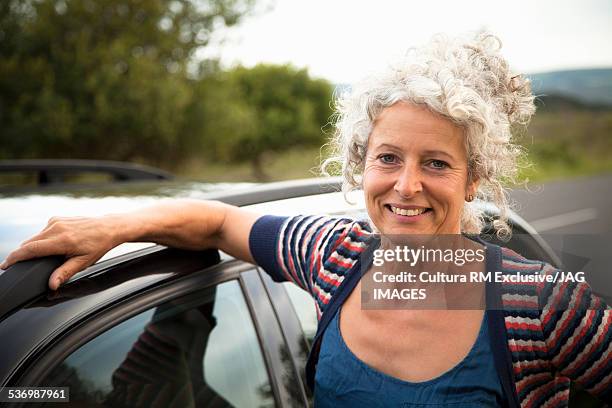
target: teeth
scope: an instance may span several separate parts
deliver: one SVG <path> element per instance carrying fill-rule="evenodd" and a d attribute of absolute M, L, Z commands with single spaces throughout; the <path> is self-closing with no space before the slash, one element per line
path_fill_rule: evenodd
<path fill-rule="evenodd" d="M 406 216 L 415 216 L 421 214 L 427 210 L 424 208 L 411 210 L 407 209 L 402 209 L 392 206 L 390 206 L 391 210 L 396 214 Z"/>

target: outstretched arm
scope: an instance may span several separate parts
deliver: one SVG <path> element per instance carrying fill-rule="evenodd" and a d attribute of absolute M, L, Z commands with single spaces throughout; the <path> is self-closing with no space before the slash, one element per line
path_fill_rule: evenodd
<path fill-rule="evenodd" d="M 90 218 L 81 217 L 59 218 L 51 218 L 47 226 L 39 233 L 22 243 L 20 247 L 10 253 L 0 267 L 4 269 L 19 261 L 51 255 L 66 255 L 66 261 L 53 272 L 49 280 L 49 287 L 54 290 L 76 273 L 93 264 L 111 249 L 125 242 L 151 242 L 179 248 L 197 250 L 215 247 L 241 260 L 253 262 L 249 247 L 248 239 L 251 228 L 260 215 L 237 207 L 215 201 L 189 200 L 175 200 L 134 212 Z"/>

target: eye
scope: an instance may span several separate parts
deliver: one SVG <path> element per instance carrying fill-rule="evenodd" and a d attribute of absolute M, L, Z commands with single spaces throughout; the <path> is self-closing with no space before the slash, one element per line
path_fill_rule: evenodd
<path fill-rule="evenodd" d="M 383 163 L 388 164 L 392 164 L 396 162 L 396 156 L 393 154 L 385 153 L 387 154 L 382 154 L 378 156 L 378 160 L 379 160 Z"/>
<path fill-rule="evenodd" d="M 430 163 L 431 167 L 435 168 L 436 169 L 444 169 L 448 167 L 448 163 L 445 162 L 441 160 L 432 160 Z"/>

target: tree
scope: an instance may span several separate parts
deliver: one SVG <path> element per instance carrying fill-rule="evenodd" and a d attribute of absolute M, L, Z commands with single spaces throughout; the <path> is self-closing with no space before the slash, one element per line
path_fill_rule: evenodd
<path fill-rule="evenodd" d="M 324 80 L 311 78 L 306 69 L 297 69 L 287 65 L 269 65 L 261 64 L 252 68 L 238 67 L 224 74 L 231 85 L 236 88 L 235 93 L 238 97 L 228 99 L 236 110 L 242 112 L 241 117 L 244 124 L 217 141 L 216 152 L 218 156 L 234 161 L 250 160 L 256 179 L 266 180 L 263 160 L 266 153 L 276 152 L 295 147 L 321 145 L 324 140 L 323 128 L 329 120 L 332 112 L 330 105 L 333 89 L 330 83 Z"/>
<path fill-rule="evenodd" d="M 147 161 L 170 166 L 192 150 L 188 143 L 195 138 L 185 136 L 185 129 L 191 129 L 196 134 L 202 133 L 188 122 L 198 115 L 189 113 L 198 102 L 194 94 L 194 79 L 190 77 L 189 67 L 195 50 L 208 44 L 213 31 L 236 23 L 253 9 L 255 0 L 11 0 L 0 2 L 0 157 L 73 157 Z"/>

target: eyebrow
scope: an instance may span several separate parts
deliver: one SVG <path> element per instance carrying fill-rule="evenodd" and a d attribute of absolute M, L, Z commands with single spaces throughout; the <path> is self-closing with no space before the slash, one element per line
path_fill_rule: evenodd
<path fill-rule="evenodd" d="M 430 156 L 435 156 L 439 155 L 444 156 L 452 160 L 455 160 L 455 157 L 448 153 L 442 150 L 438 150 L 432 149 L 430 150 L 425 150 L 423 153 Z M 382 148 L 387 148 L 396 151 L 401 151 L 401 149 L 391 144 L 385 143 L 383 143 L 377 146 L 376 146 L 374 150 L 378 150 Z"/>
<path fill-rule="evenodd" d="M 402 150 L 397 147 L 397 146 L 390 144 L 386 143 L 383 143 L 374 147 L 376 148 L 373 150 L 379 150 L 384 148 L 396 151 Z"/>
<path fill-rule="evenodd" d="M 448 153 L 444 151 L 440 150 L 427 150 L 423 152 L 427 155 L 440 155 L 445 156 L 450 159 L 455 161 L 455 157 Z"/>

